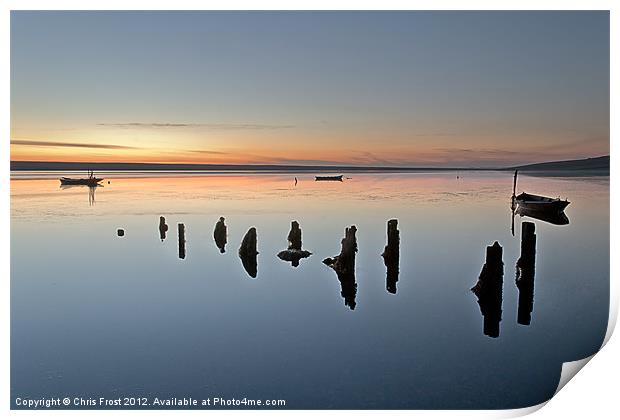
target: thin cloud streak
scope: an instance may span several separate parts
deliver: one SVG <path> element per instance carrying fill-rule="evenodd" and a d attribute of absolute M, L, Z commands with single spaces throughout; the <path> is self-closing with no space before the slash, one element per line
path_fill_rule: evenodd
<path fill-rule="evenodd" d="M 84 143 L 66 142 L 48 141 L 26 140 L 11 140 L 9 144 L 18 145 L 30 146 L 45 147 L 57 147 L 80 148 L 108 149 L 122 150 L 125 149 L 137 149 L 139 148 L 128 146 L 117 145 L 109 144 L 96 144 Z"/>
<path fill-rule="evenodd" d="M 183 150 L 182 152 L 198 154 L 217 155 L 229 155 L 232 154 L 228 152 L 209 150 Z"/>
<path fill-rule="evenodd" d="M 366 151 L 357 151 L 358 156 L 352 158 L 352 162 L 358 164 L 371 164 L 375 165 L 380 164 L 378 165 L 393 166 L 398 165 L 398 163 L 391 159 L 388 159 L 381 157 L 374 153 Z"/>
<path fill-rule="evenodd" d="M 477 156 L 511 156 L 523 154 L 523 152 L 501 149 L 484 149 L 462 148 L 435 148 L 434 150 L 444 153 L 453 154 L 474 154 Z"/>
<path fill-rule="evenodd" d="M 105 127 L 126 128 L 144 128 L 148 129 L 171 128 L 202 128 L 210 130 L 274 130 L 294 128 L 296 126 L 290 125 L 266 124 L 240 124 L 218 123 L 174 123 L 154 122 L 150 123 L 140 122 L 129 122 L 127 123 L 97 123 L 97 126 Z"/>

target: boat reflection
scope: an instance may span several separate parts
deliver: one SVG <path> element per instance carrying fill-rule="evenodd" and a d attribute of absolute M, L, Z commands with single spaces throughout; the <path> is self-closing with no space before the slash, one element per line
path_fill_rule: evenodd
<path fill-rule="evenodd" d="M 486 248 L 486 260 L 481 272 L 477 284 L 470 289 L 477 296 L 480 309 L 483 316 L 483 330 L 484 334 L 490 337 L 495 338 L 499 337 L 502 311 L 503 267 L 502 255 L 503 250 L 497 241 L 493 245 Z"/>
<path fill-rule="evenodd" d="M 563 211 L 557 212 L 550 212 L 544 211 L 534 210 L 519 206 L 516 210 L 515 213 L 523 217 L 528 217 L 546 222 L 555 225 L 565 225 L 569 224 L 569 219 Z"/>
<path fill-rule="evenodd" d="M 64 190 L 74 188 L 80 188 L 87 187 L 88 189 L 88 195 L 89 205 L 92 205 L 91 206 L 95 204 L 95 192 L 96 188 L 101 187 L 103 186 L 99 185 L 81 185 L 61 184 L 59 189 Z"/>
<path fill-rule="evenodd" d="M 531 315 L 533 310 L 534 288 L 535 266 L 536 242 L 535 225 L 531 222 L 522 222 L 521 254 L 516 264 L 516 285 L 519 291 L 518 307 L 517 322 L 522 325 L 530 325 L 531 321 Z"/>

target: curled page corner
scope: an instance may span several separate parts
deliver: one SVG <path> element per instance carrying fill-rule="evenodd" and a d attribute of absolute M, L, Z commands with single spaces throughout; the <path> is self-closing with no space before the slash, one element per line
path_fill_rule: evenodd
<path fill-rule="evenodd" d="M 585 358 L 573 361 L 563 363 L 559 382 L 552 398 L 591 360 L 594 356 L 597 353 Z M 504 410 L 500 416 L 502 418 L 512 418 L 525 416 L 533 413 L 539 410 L 547 404 L 552 399 L 550 399 L 539 404 L 518 409 Z"/>
<path fill-rule="evenodd" d="M 610 282 L 610 302 L 609 315 L 607 329 L 601 348 L 605 346 L 611 337 L 615 328 L 617 320 L 618 314 L 618 291 L 614 282 Z"/>
<path fill-rule="evenodd" d="M 532 406 L 522 408 L 514 409 L 502 410 L 499 412 L 498 418 L 513 418 L 522 417 L 533 413 L 539 410 L 547 404 L 549 400 L 540 403 Z"/>
<path fill-rule="evenodd" d="M 601 346 L 597 352 L 585 358 L 573 361 L 563 363 L 559 382 L 552 398 L 593 358 L 607 343 L 612 335 L 616 325 L 618 309 L 617 306 L 618 301 L 612 299 L 610 306 L 608 325 L 605 337 Z M 501 418 L 513 418 L 527 415 L 537 411 L 546 405 L 550 400 L 550 399 L 539 404 L 533 406 L 516 409 L 504 410 L 502 413 Z"/>
<path fill-rule="evenodd" d="M 597 353 L 585 358 L 569 362 L 563 363 L 561 373 L 560 379 L 554 395 L 555 396 L 594 356 Z"/>

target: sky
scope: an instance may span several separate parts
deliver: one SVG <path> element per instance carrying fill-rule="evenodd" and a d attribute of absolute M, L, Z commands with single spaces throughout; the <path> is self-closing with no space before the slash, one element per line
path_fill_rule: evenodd
<path fill-rule="evenodd" d="M 12 11 L 11 16 L 11 160 L 47 161 L 351 165 L 488 167 L 609 155 L 609 12 L 487 12 L 114 12 Z"/>

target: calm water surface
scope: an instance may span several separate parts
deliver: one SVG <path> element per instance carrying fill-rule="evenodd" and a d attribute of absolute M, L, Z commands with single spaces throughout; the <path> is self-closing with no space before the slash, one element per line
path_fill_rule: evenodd
<path fill-rule="evenodd" d="M 314 182 L 312 175 L 297 175 L 299 183 L 294 187 L 293 174 L 195 174 L 191 176 L 117 175 L 90 196 L 88 187 L 60 188 L 57 179 L 11 179 L 11 397 L 158 397 L 286 399 L 288 408 L 513 408 L 534 405 L 551 397 L 559 380 L 562 362 L 583 358 L 599 349 L 606 330 L 609 304 L 609 177 L 565 178 L 520 177 L 518 189 L 543 195 L 568 197 L 571 203 L 566 212 L 571 223 L 561 227 L 517 215 L 514 238 L 510 231 L 511 173 L 455 173 L 355 174 L 343 183 Z M 502 245 L 504 267 L 502 311 L 499 338 L 483 335 L 483 318 L 472 288 L 485 261 L 485 248 L 496 240 Z M 521 221 L 536 222 L 537 246 L 533 312 L 530 326 L 517 324 L 518 290 L 515 284 L 515 263 L 519 257 Z M 357 226 L 356 309 L 345 306 L 337 275 L 320 261 L 338 254 L 346 226 Z M 400 272 L 396 295 L 386 291 L 386 268 L 380 255 L 386 243 L 386 222 L 393 217 L 400 221 Z M 291 220 L 300 221 L 304 248 L 314 253 L 295 268 L 275 256 L 286 247 Z M 258 272 L 255 279 L 247 274 L 237 253 L 243 234 L 254 225 L 258 238 Z M 213 241 L 213 227 L 221 215 L 226 218 L 229 243 L 222 254 Z M 186 224 L 186 257 L 178 258 L 177 223 Z M 158 231 L 159 215 L 165 216 L 169 229 L 163 242 Z M 117 228 L 125 228 L 125 237 L 117 237 Z"/>

